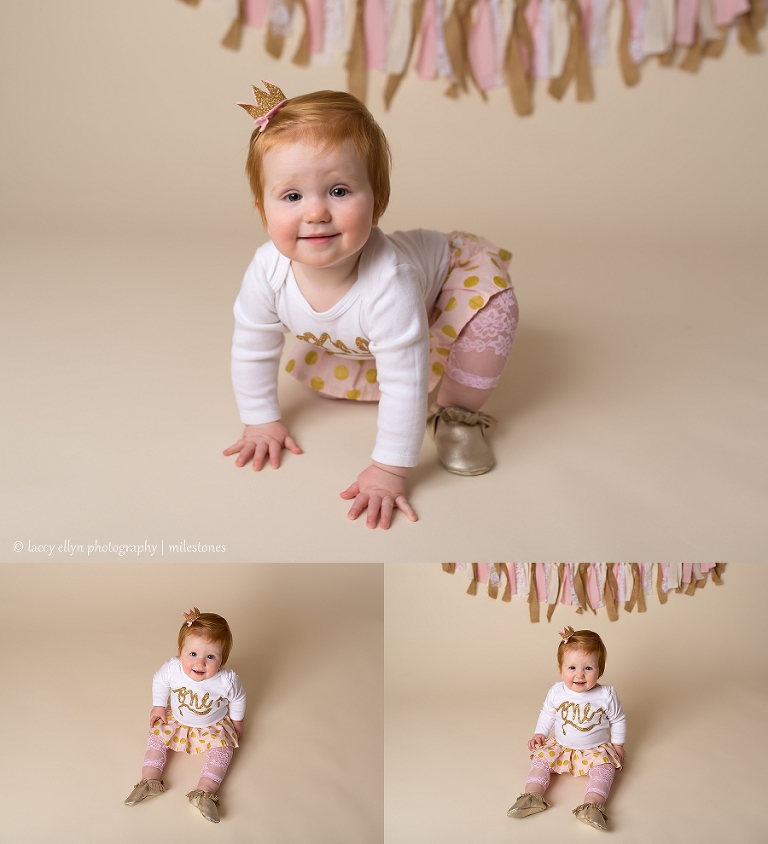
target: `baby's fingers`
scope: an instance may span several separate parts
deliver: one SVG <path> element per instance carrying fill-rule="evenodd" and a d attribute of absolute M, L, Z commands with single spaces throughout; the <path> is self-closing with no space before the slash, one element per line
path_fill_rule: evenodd
<path fill-rule="evenodd" d="M 238 456 L 235 462 L 236 467 L 240 467 L 245 466 L 250 460 L 255 450 L 255 444 L 249 441 L 244 441 L 240 447 Z"/>
<path fill-rule="evenodd" d="M 368 510 L 366 522 L 366 528 L 375 529 L 378 523 L 380 511 L 382 507 L 382 497 L 374 494 L 369 497 L 368 504 Z M 390 511 L 390 518 L 391 516 L 391 509 Z"/>
<path fill-rule="evenodd" d="M 222 452 L 223 456 L 230 456 L 233 454 L 240 452 L 245 442 L 241 439 L 236 443 L 226 449 Z"/>
<path fill-rule="evenodd" d="M 353 482 L 346 490 L 340 493 L 340 496 L 344 499 L 351 499 L 356 497 L 359 493 L 359 486 L 357 482 Z"/>
<path fill-rule="evenodd" d="M 393 498 L 388 495 L 381 500 L 380 519 L 380 527 L 385 530 L 389 528 L 391 523 L 393 511 L 395 506 L 395 502 Z"/>
<path fill-rule="evenodd" d="M 368 505 L 368 495 L 364 493 L 360 493 L 355 496 L 355 499 L 348 513 L 348 518 L 352 520 L 356 519 Z"/>
<path fill-rule="evenodd" d="M 409 520 L 413 522 L 417 521 L 418 517 L 414 510 L 404 495 L 401 494 L 395 498 L 394 504 L 400 511 L 404 513 Z"/>
<path fill-rule="evenodd" d="M 286 436 L 284 443 L 284 447 L 290 451 L 295 454 L 302 454 L 303 450 L 299 447 L 295 440 L 290 436 Z"/>

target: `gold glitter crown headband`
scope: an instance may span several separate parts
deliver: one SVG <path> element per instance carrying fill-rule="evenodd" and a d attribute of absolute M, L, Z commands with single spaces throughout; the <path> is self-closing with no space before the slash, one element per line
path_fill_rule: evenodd
<path fill-rule="evenodd" d="M 193 607 L 187 612 L 183 612 L 188 628 L 189 627 L 200 617 L 201 613 L 197 607 Z"/>
<path fill-rule="evenodd" d="M 571 626 L 567 626 L 561 631 L 559 631 L 559 635 L 562 637 L 562 643 L 564 644 L 568 642 L 570 638 L 574 635 L 574 630 Z"/>
<path fill-rule="evenodd" d="M 263 91 L 254 85 L 253 89 L 256 106 L 240 102 L 236 103 L 243 108 L 253 117 L 256 124 L 260 128 L 260 133 L 264 131 L 269 121 L 283 106 L 288 101 L 283 92 L 277 86 L 265 80 L 261 80 L 267 91 Z"/>

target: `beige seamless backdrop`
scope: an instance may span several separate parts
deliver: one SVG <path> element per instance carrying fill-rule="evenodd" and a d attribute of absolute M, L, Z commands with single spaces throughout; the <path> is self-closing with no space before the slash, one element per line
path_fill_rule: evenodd
<path fill-rule="evenodd" d="M 768 241 L 765 236 L 768 60 L 731 44 L 720 60 L 706 60 L 696 75 L 646 62 L 638 88 L 626 89 L 616 66 L 595 69 L 596 102 L 576 104 L 572 90 L 559 104 L 537 85 L 535 115 L 518 118 L 505 90 L 448 100 L 439 84 L 408 76 L 388 113 L 381 108 L 382 75 L 371 73 L 369 103 L 394 149 L 393 195 L 382 228 L 469 229 L 515 252 L 511 271 L 521 305 L 521 324 L 510 364 L 486 409 L 500 420 L 492 434 L 498 465 L 489 475 L 466 479 L 442 471 L 428 439 L 410 485 L 419 523 L 398 519 L 387 534 L 348 521 L 340 494 L 368 464 L 375 433 L 376 407 L 326 401 L 281 376 L 284 419 L 306 453 L 256 477 L 220 455 L 241 433 L 228 375 L 233 303 L 246 265 L 264 236 L 242 172 L 252 122 L 235 101 L 250 99 L 252 84 L 270 78 L 290 95 L 344 85 L 343 58 L 303 69 L 266 56 L 261 33 L 249 29 L 237 54 L 218 46 L 227 22 L 215 2 L 194 8 L 177 0 L 73 0 L 64 4 L 5 0 L 0 6 L 0 97 L 4 129 L 0 143 L 0 387 L 2 391 L 0 560 L 94 562 L 114 559 L 121 546 L 158 546 L 153 562 L 241 561 L 437 561 L 445 559 L 756 560 L 765 558 L 767 384 L 765 315 Z"/>
<path fill-rule="evenodd" d="M 759 844 L 768 838 L 762 775 L 755 761 L 768 753 L 764 727 L 768 714 L 768 670 L 764 642 L 764 596 L 768 587 L 768 566 L 733 564 L 726 568 L 722 587 L 709 584 L 692 597 L 673 593 L 663 607 L 650 595 L 646 614 L 634 612 L 611 624 L 603 611 L 579 615 L 570 607 L 558 606 L 550 623 L 530 624 L 526 602 L 491 601 L 485 594 L 466 596 L 467 577 L 443 574 L 439 566 L 389 565 L 386 572 L 386 672 L 385 819 L 387 844 L 529 844 L 554 841 L 592 841 L 603 835 L 572 818 L 571 810 L 582 802 L 587 778 L 553 774 L 547 797 L 553 808 L 523 820 L 506 818 L 506 811 L 523 790 L 530 763 L 527 748 L 547 691 L 559 678 L 555 656 L 564 625 L 595 630 L 604 639 L 608 656 L 602 682 L 615 687 L 627 716 L 626 764 L 616 777 L 607 805 L 612 843 L 645 844 L 650 841 Z"/>
<path fill-rule="evenodd" d="M 13 768 L 4 785 L 5 807 L 0 823 L 0 841 L 30 844 L 134 844 L 139 841 L 183 844 L 213 840 L 237 844 L 375 844 L 383 838 L 383 566 L 351 564 L 157 565 L 152 564 L 0 565 L 0 612 L 7 643 L 1 712 L 5 724 L 12 723 L 5 749 Z M 248 694 L 243 736 L 220 790 L 222 822 L 216 827 L 205 821 L 184 796 L 198 785 L 203 759 L 170 752 L 164 776 L 167 793 L 130 808 L 122 804 L 139 778 L 152 705 L 151 687 L 154 671 L 175 654 L 183 612 L 193 604 L 226 617 L 235 641 L 228 666 L 238 673 Z"/>

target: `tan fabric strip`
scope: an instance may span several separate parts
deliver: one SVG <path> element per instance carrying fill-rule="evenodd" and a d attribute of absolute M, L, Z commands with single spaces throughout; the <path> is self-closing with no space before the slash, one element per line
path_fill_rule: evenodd
<path fill-rule="evenodd" d="M 584 595 L 584 608 L 591 610 L 596 616 L 596 611 L 591 602 L 588 589 L 589 569 L 590 563 L 579 563 L 577 569 L 577 577 L 581 582 Z"/>
<path fill-rule="evenodd" d="M 238 17 L 233 20 L 231 25 L 221 42 L 222 46 L 228 49 L 239 50 L 242 42 L 242 36 L 245 23 L 245 0 L 239 0 L 238 13 Z"/>
<path fill-rule="evenodd" d="M 487 101 L 487 95 L 479 86 L 474 76 L 469 57 L 469 40 L 472 21 L 472 11 L 478 0 L 456 0 L 449 18 L 444 27 L 444 40 L 455 78 L 455 85 L 464 92 L 468 91 L 467 77 L 471 80 L 483 99 Z"/>
<path fill-rule="evenodd" d="M 498 564 L 494 563 L 489 566 L 488 592 L 488 596 L 493 599 L 497 599 L 498 595 L 498 581 L 493 582 L 494 579 L 490 576 L 490 572 L 493 571 L 499 576 L 499 571 Z"/>
<path fill-rule="evenodd" d="M 751 14 L 747 13 L 741 17 L 739 21 L 738 36 L 739 41 L 748 53 L 756 54 L 761 52 L 761 47 L 757 37 L 753 20 Z M 756 0 L 751 0 L 753 7 Z"/>
<path fill-rule="evenodd" d="M 347 86 L 349 93 L 358 98 L 361 102 L 365 103 L 367 95 L 367 75 L 364 30 L 364 10 L 365 0 L 357 0 L 353 30 L 352 40 L 345 64 L 345 68 L 347 72 Z"/>
<path fill-rule="evenodd" d="M 629 50 L 631 34 L 631 21 L 629 9 L 628 0 L 622 0 L 623 13 L 618 50 L 619 60 L 623 79 L 626 85 L 631 87 L 639 83 L 640 79 L 640 70 L 638 65 L 631 58 Z"/>
<path fill-rule="evenodd" d="M 676 53 L 676 45 L 673 43 L 667 52 L 659 55 L 659 64 L 663 66 L 670 66 L 674 64 Z"/>
<path fill-rule="evenodd" d="M 304 27 L 300 42 L 292 60 L 295 65 L 303 67 L 308 66 L 310 62 L 310 47 L 309 16 L 306 0 L 298 0 L 298 3 L 302 9 L 304 16 Z"/>
<path fill-rule="evenodd" d="M 581 9 L 577 0 L 567 0 L 570 26 L 569 49 L 561 76 L 551 80 L 548 88 L 550 95 L 559 100 L 563 97 L 572 78 L 576 76 L 577 100 L 588 101 L 594 99 L 594 93 L 591 79 L 588 52 L 585 47 L 583 34 Z"/>
<path fill-rule="evenodd" d="M 522 116 L 533 114 L 532 89 L 532 80 L 524 69 L 521 52 L 521 46 L 527 50 L 529 60 L 533 58 L 534 43 L 524 12 L 529 0 L 520 0 L 515 6 L 512 26 L 506 48 L 506 67 L 511 98 L 516 112 Z"/>
<path fill-rule="evenodd" d="M 412 18 L 411 39 L 408 54 L 408 58 L 404 66 L 406 70 L 398 74 L 390 74 L 387 79 L 383 95 L 385 107 L 388 110 L 393 99 L 401 83 L 405 76 L 411 60 L 416 38 L 420 30 L 424 4 L 424 0 L 415 0 L 411 9 Z"/>
<path fill-rule="evenodd" d="M 502 596 L 502 602 L 511 602 L 511 577 L 508 565 L 509 564 L 503 563 L 501 565 L 502 570 L 506 577 L 506 584 L 504 592 Z"/>
<path fill-rule="evenodd" d="M 694 594 L 696 590 L 696 580 L 692 577 L 691 581 L 687 586 L 685 590 L 685 594 L 690 596 Z"/>
<path fill-rule="evenodd" d="M 707 581 L 707 577 L 701 572 L 701 563 L 697 563 L 692 565 L 692 576 L 695 583 L 696 588 L 702 588 L 706 585 Z"/>
<path fill-rule="evenodd" d="M 540 619 L 540 611 L 537 593 L 536 582 L 536 564 L 532 563 L 530 567 L 530 571 L 528 600 L 530 621 L 533 623 L 538 623 Z"/>
<path fill-rule="evenodd" d="M 467 594 L 472 595 L 476 595 L 478 586 L 478 567 L 477 563 L 472 563 L 472 579 L 467 590 Z"/>
<path fill-rule="evenodd" d="M 722 585 L 723 583 L 721 576 L 725 568 L 725 563 L 716 563 L 715 568 L 711 570 L 711 575 L 713 582 L 717 585 Z"/>
<path fill-rule="evenodd" d="M 633 567 L 636 567 L 636 575 L 639 586 L 637 600 L 638 613 L 643 613 L 647 611 L 644 592 L 643 588 L 642 575 L 639 564 L 633 564 Z"/>
<path fill-rule="evenodd" d="M 450 574 L 454 574 L 456 569 L 456 562 L 443 562 L 442 565 L 442 570 Z"/>
<path fill-rule="evenodd" d="M 557 598 L 555 602 L 548 605 L 547 614 L 547 621 L 550 621 L 557 604 L 560 599 L 560 595 L 562 587 L 564 574 L 564 569 L 565 563 L 561 563 L 557 565 L 558 577 L 558 585 Z"/>
<path fill-rule="evenodd" d="M 579 604 L 577 611 L 580 615 L 586 608 L 586 593 L 585 584 L 581 576 L 582 572 L 580 566 L 584 564 L 579 564 L 574 567 L 574 590 L 576 593 Z"/>
<path fill-rule="evenodd" d="M 609 563 L 606 567 L 606 578 L 604 594 L 604 601 L 608 617 L 610 621 L 614 621 L 618 620 L 618 613 L 614 593 L 618 594 L 618 589 L 616 579 L 613 568 L 613 564 Z"/>
<path fill-rule="evenodd" d="M 728 27 L 718 27 L 722 37 L 717 40 L 707 42 L 703 48 L 703 55 L 706 57 L 719 58 L 723 53 L 725 49 L 727 40 Z"/>
<path fill-rule="evenodd" d="M 663 590 L 663 573 L 662 564 L 658 562 L 657 567 L 657 592 L 660 604 L 666 604 L 668 599 L 667 594 Z"/>
<path fill-rule="evenodd" d="M 680 69 L 690 72 L 697 72 L 701 63 L 703 55 L 703 48 L 701 30 L 697 24 L 695 38 L 693 43 L 688 50 L 680 65 Z"/>
<path fill-rule="evenodd" d="M 201 0 L 181 0 L 181 2 L 191 6 L 195 6 L 199 5 L 200 1 Z"/>

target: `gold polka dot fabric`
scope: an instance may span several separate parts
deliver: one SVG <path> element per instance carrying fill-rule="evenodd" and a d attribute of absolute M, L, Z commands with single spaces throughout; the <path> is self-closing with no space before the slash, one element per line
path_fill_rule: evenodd
<path fill-rule="evenodd" d="M 547 762 L 552 771 L 558 773 L 569 773 L 575 776 L 588 775 L 590 769 L 602 764 L 612 764 L 617 770 L 622 767 L 619 755 L 611 743 L 605 743 L 589 749 L 579 750 L 565 747 L 558 743 L 554 738 L 550 738 L 540 747 L 531 753 L 531 759 L 535 758 Z"/>
<path fill-rule="evenodd" d="M 168 724 L 156 723 L 152 732 L 163 740 L 167 748 L 179 752 L 185 752 L 191 755 L 205 752 L 211 748 L 224 746 L 239 747 L 237 736 L 233 723 L 228 715 L 214 724 L 206 727 L 189 727 L 176 721 L 169 709 L 167 714 Z"/>
<path fill-rule="evenodd" d="M 430 371 L 429 390 L 434 389 L 443 374 L 451 346 L 469 320 L 499 292 L 512 288 L 508 268 L 512 256 L 509 251 L 499 248 L 486 239 L 467 232 L 455 231 L 446 236 L 450 252 L 450 269 L 430 316 Z M 354 359 L 320 349 L 306 341 L 296 340 L 285 369 L 300 382 L 325 396 L 360 401 L 378 401 L 380 395 L 374 358 Z"/>

